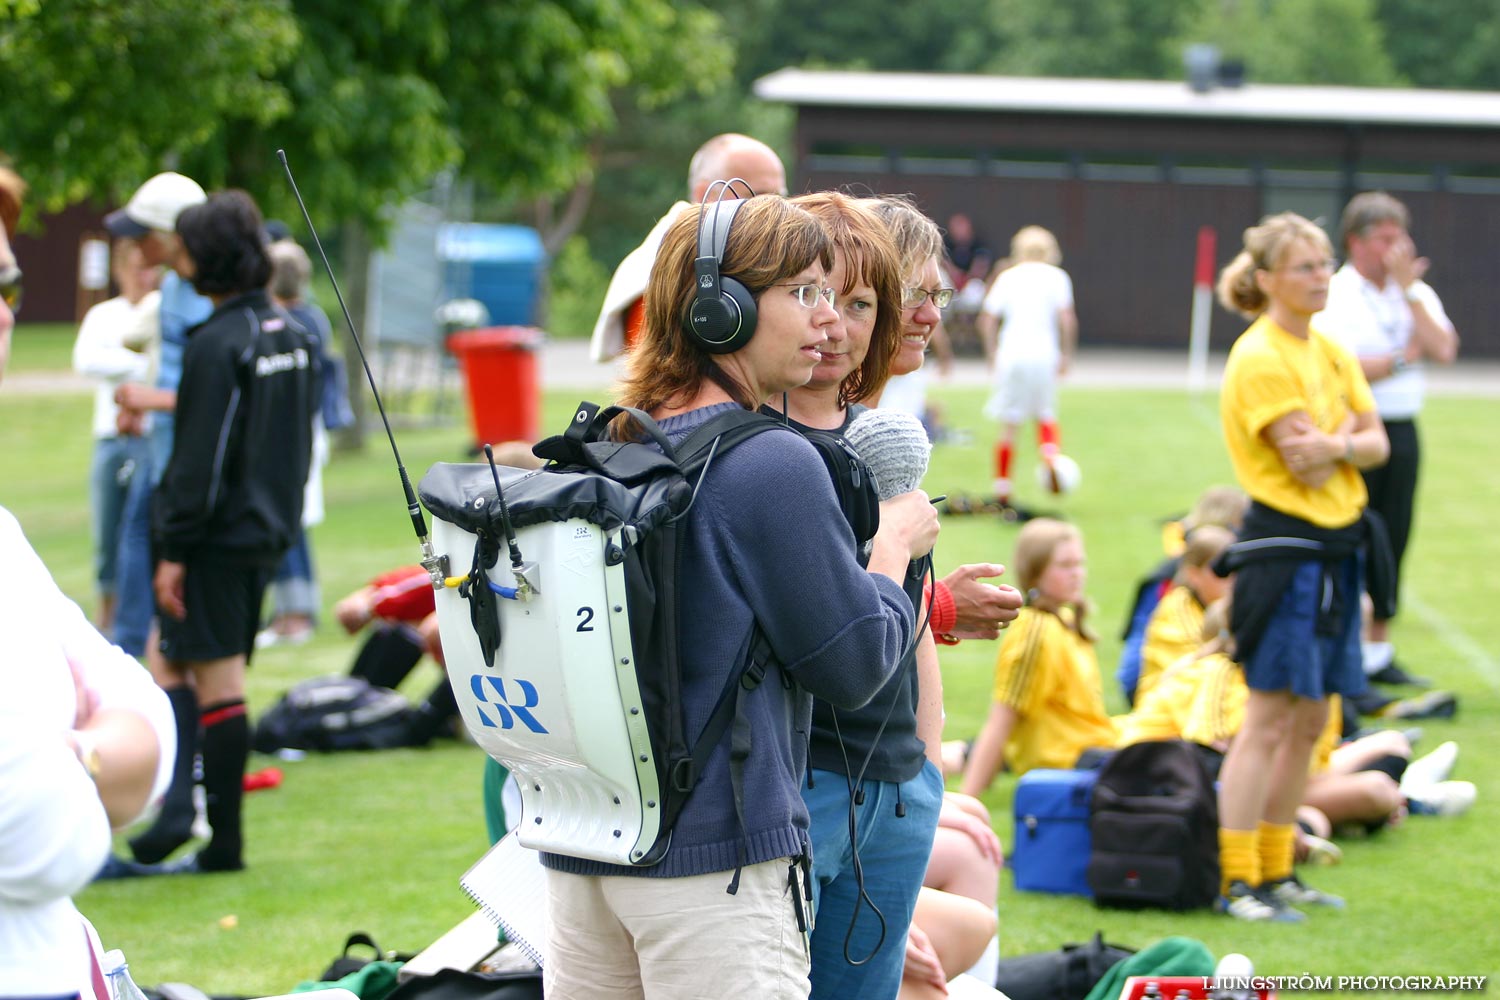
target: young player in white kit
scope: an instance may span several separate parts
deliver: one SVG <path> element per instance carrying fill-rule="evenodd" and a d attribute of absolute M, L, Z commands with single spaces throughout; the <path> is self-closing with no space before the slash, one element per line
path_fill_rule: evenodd
<path fill-rule="evenodd" d="M 1030 419 L 1037 423 L 1039 451 L 1048 468 L 1059 453 L 1060 442 L 1056 408 L 1056 382 L 1067 370 L 1076 344 L 1077 324 L 1071 279 L 1058 265 L 1062 257 L 1054 235 L 1040 226 L 1028 226 L 1015 233 L 1011 248 L 1012 265 L 1000 274 L 984 298 L 977 324 L 991 369 L 993 392 L 985 411 L 1003 424 L 995 452 L 995 491 L 997 500 L 1008 507 L 1011 494 L 1011 470 L 1016 430 Z"/>

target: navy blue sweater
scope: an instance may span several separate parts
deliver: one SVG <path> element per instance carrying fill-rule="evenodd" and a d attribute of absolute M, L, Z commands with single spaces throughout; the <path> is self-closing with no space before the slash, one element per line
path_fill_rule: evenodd
<path fill-rule="evenodd" d="M 809 818 L 801 796 L 812 695 L 848 710 L 862 706 L 889 680 L 915 627 L 911 602 L 896 582 L 860 569 L 853 536 L 841 513 L 825 467 L 815 450 L 795 432 L 775 430 L 756 435 L 713 461 L 693 507 L 683 551 L 681 626 L 686 723 L 690 737 L 701 731 L 731 671 L 742 661 L 755 621 L 760 623 L 780 663 L 748 697 L 746 711 L 753 734 L 744 787 L 746 865 L 805 854 L 809 851 Z M 732 870 L 740 863 L 741 831 L 732 796 L 726 734 L 681 813 L 664 860 L 650 868 L 631 868 L 554 854 L 542 855 L 546 867 L 578 874 L 678 877 Z M 699 409 L 659 422 L 675 445 L 711 417 L 736 405 L 728 402 Z M 795 689 L 783 683 L 781 670 L 799 682 Z"/>

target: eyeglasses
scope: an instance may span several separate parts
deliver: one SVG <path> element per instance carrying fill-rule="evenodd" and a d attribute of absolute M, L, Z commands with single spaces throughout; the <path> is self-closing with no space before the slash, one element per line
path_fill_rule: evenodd
<path fill-rule="evenodd" d="M 21 270 L 15 267 L 11 267 L 0 273 L 0 298 L 13 313 L 19 311 L 23 289 L 23 279 Z"/>
<path fill-rule="evenodd" d="M 1323 260 L 1306 262 L 1294 266 L 1279 269 L 1301 277 L 1309 277 L 1321 270 L 1325 270 L 1331 273 L 1337 271 L 1340 265 L 1340 261 L 1334 258 L 1329 258 Z"/>
<path fill-rule="evenodd" d="M 906 309 L 914 309 L 919 307 L 930 298 L 933 303 L 939 310 L 946 309 L 950 304 L 955 293 L 955 289 L 948 287 L 929 289 L 918 287 L 904 288 L 902 294 L 902 306 Z"/>
<path fill-rule="evenodd" d="M 835 303 L 835 289 L 830 286 L 821 286 L 815 283 L 776 283 L 772 287 L 787 287 L 793 289 L 796 297 L 802 306 L 809 309 L 817 308 L 819 298 L 823 299 L 831 308 Z"/>

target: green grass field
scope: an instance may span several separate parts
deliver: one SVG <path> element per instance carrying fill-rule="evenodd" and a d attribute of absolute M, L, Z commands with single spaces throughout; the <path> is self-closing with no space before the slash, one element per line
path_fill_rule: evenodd
<path fill-rule="evenodd" d="M 1500 535 L 1489 528 L 1500 469 L 1481 458 L 1500 415 L 1500 400 L 1435 399 L 1423 418 L 1427 455 L 1405 609 L 1394 631 L 1404 662 L 1462 697 L 1457 720 L 1428 723 L 1419 752 L 1451 737 L 1464 747 L 1456 773 L 1481 787 L 1477 808 L 1460 820 L 1413 819 L 1403 828 L 1347 845 L 1344 865 L 1312 873 L 1315 884 L 1348 897 L 1348 912 L 1317 915 L 1305 926 L 1248 926 L 1210 915 L 1108 912 L 1079 899 L 1015 893 L 1005 878 L 999 902 L 1004 955 L 1047 949 L 1103 931 L 1108 939 L 1140 947 L 1170 933 L 1201 938 L 1216 955 L 1237 949 L 1252 956 L 1259 972 L 1279 974 L 1492 974 L 1500 970 L 1493 895 L 1500 881 L 1493 831 L 1500 818 L 1500 748 L 1490 734 L 1500 706 L 1500 641 L 1492 632 Z M 416 951 L 472 911 L 456 880 L 487 847 L 479 802 L 481 757 L 472 746 L 447 743 L 430 750 L 319 757 L 284 764 L 284 785 L 248 797 L 248 872 L 239 875 L 90 886 L 78 900 L 110 946 L 124 947 L 139 982 L 184 981 L 221 994 L 277 993 L 321 971 L 355 929 L 369 931 L 387 948 Z M 1084 468 L 1084 486 L 1059 507 L 1085 530 L 1105 686 L 1112 712 L 1123 708 L 1113 677 L 1120 621 L 1135 579 L 1158 560 L 1160 520 L 1186 510 L 1202 487 L 1231 480 L 1218 435 L 1215 400 L 1176 392 L 1064 391 L 1064 448 Z M 8 458 L 0 501 L 15 513 L 63 588 L 90 608 L 90 551 L 85 487 L 90 403 L 86 395 L 25 395 L 0 388 L 0 453 Z M 365 454 L 336 456 L 325 475 L 328 520 L 312 534 L 325 606 L 372 575 L 416 556 L 397 481 L 382 441 L 372 437 Z M 982 391 L 937 388 L 951 423 L 972 433 L 972 443 L 938 447 L 925 485 L 930 493 L 987 490 L 993 432 L 979 414 Z M 251 707 L 261 710 L 298 679 L 345 670 L 355 647 L 329 622 L 310 646 L 258 654 L 250 679 Z M 994 644 L 968 643 L 943 652 L 949 738 L 972 738 L 986 712 Z M 962 562 L 1007 560 L 1016 528 L 988 517 L 947 518 L 936 557 L 940 574 Z M 403 432 L 399 443 L 415 480 L 433 460 L 460 460 L 467 433 L 456 427 Z M 67 350 L 33 326 L 18 333 L 13 373 L 66 367 Z M 1009 846 L 1012 779 L 1002 775 L 987 797 L 1002 839 Z M 547 394 L 544 428 L 562 427 L 575 397 Z M 1025 447 L 1017 477 L 1024 503 L 1032 480 L 1032 449 Z M 407 689 L 418 696 L 438 675 L 425 665 Z M 277 762 L 253 756 L 252 769 Z"/>

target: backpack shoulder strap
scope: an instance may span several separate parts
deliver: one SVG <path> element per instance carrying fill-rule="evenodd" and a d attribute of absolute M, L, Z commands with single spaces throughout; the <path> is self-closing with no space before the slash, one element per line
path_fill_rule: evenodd
<path fill-rule="evenodd" d="M 721 455 L 742 442 L 761 433 L 779 428 L 791 431 L 782 421 L 759 412 L 737 408 L 717 415 L 690 433 L 675 449 L 679 465 L 684 474 L 691 477 L 704 467 L 710 454 Z"/>

